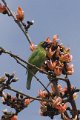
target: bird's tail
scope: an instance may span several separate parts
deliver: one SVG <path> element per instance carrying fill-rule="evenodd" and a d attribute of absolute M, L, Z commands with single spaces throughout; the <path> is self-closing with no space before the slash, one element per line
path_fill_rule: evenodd
<path fill-rule="evenodd" d="M 29 91 L 31 87 L 31 85 L 32 76 L 31 75 L 29 76 L 28 74 L 27 80 L 26 87 Z"/>

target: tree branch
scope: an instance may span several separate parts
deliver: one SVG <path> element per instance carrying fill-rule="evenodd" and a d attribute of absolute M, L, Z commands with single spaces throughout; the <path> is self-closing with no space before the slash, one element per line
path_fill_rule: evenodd
<path fill-rule="evenodd" d="M 6 7 L 6 9 L 7 9 L 10 16 L 12 16 L 12 18 L 13 18 L 15 22 L 19 27 L 22 31 L 26 37 L 30 45 L 32 43 L 31 39 L 29 35 L 28 31 L 25 30 L 23 26 L 22 22 L 18 22 L 15 17 L 15 16 L 8 6 L 5 0 L 2 0 L 2 1 Z"/>
<path fill-rule="evenodd" d="M 2 48 L 2 47 L 0 47 L 0 52 L 1 54 L 4 53 L 9 55 L 17 61 L 17 63 L 19 63 L 20 65 L 23 66 L 26 70 L 29 69 L 27 68 L 27 64 L 30 65 L 31 67 L 35 67 L 36 69 L 41 70 L 37 67 L 36 66 L 29 63 L 27 62 L 18 56 L 10 52 L 5 50 L 5 49 Z M 31 74 L 36 78 L 36 79 L 45 89 L 50 94 L 49 90 L 46 88 L 45 85 L 40 81 L 39 78 L 36 77 L 36 75 L 31 71 L 31 69 L 30 69 Z M 26 66 L 24 64 L 26 64 Z M 44 73 L 46 73 L 43 71 Z M 23 62 L 21 63 L 21 62 Z M 23 63 L 23 64 L 22 64 Z"/>

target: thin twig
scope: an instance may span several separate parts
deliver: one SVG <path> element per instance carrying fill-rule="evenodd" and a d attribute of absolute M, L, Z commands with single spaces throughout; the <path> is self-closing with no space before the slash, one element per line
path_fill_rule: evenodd
<path fill-rule="evenodd" d="M 69 95 L 69 101 L 72 107 L 72 116 L 74 119 L 77 114 L 77 120 L 79 120 L 78 115 L 78 113 L 75 101 L 73 97 L 72 91 L 71 88 L 71 84 L 69 80 L 70 79 L 64 79 L 60 78 L 60 80 L 62 80 L 66 82 L 67 84 L 68 91 Z"/>
<path fill-rule="evenodd" d="M 34 66 L 36 69 L 36 66 L 35 66 L 27 62 L 18 56 L 13 54 L 13 53 L 10 52 L 5 50 L 6 49 L 4 49 L 0 47 L 0 49 L 2 52 L 3 53 L 8 54 L 9 55 L 17 61 L 17 63 L 18 63 L 22 66 L 27 70 L 28 69 L 27 66 L 27 64 L 32 66 L 33 67 Z M 35 77 L 38 82 L 44 87 L 46 91 L 50 94 L 49 90 L 45 87 L 45 85 L 38 79 L 40 78 L 37 78 L 35 74 L 34 75 L 33 70 L 32 72 L 30 68 L 30 70 L 31 74 Z M 20 63 L 22 62 L 24 63 L 24 64 Z M 38 70 L 41 70 L 38 68 L 37 66 Z M 24 65 L 25 64 L 26 64 L 26 66 Z M 20 61 L 21 61 L 21 62 L 20 62 Z"/>
<path fill-rule="evenodd" d="M 49 82 L 46 87 L 47 89 L 50 84 L 50 82 Z M 34 99 L 30 101 L 30 103 L 34 101 Z M 39 98 L 39 96 L 36 96 L 36 98 Z M 44 91 L 46 89 L 41 90 Z"/>
<path fill-rule="evenodd" d="M 8 6 L 5 0 L 2 0 L 2 1 L 6 7 L 6 8 L 8 11 L 10 15 L 11 17 L 12 15 L 12 19 L 13 18 L 15 22 L 19 27 L 22 31 L 26 37 L 30 45 L 32 43 L 31 39 L 29 35 L 28 31 L 26 31 L 22 25 L 22 22 L 18 22 L 15 17 L 15 16 Z"/>
<path fill-rule="evenodd" d="M 47 75 L 48 75 L 48 72 L 47 72 L 43 70 L 42 70 L 36 66 L 32 64 L 31 64 L 24 60 L 20 57 L 8 51 L 1 47 L 0 46 L 0 51 L 3 53 L 5 53 L 9 55 L 15 59 L 20 61 L 24 63 L 25 64 L 37 69 L 39 71 Z"/>
<path fill-rule="evenodd" d="M 7 89 L 20 94 L 26 97 L 27 98 L 29 98 L 35 100 L 41 101 L 52 102 L 51 100 L 38 98 L 33 97 L 25 94 L 17 90 L 10 87 L 7 88 Z"/>
<path fill-rule="evenodd" d="M 78 113 L 75 101 L 73 97 L 72 91 L 71 88 L 71 84 L 68 78 L 56 78 L 56 81 L 57 80 L 61 80 L 67 83 L 67 85 L 69 96 L 69 101 L 72 107 L 72 118 L 74 118 L 77 114 L 77 120 L 79 120 L 78 115 Z M 53 78 L 53 82 L 55 79 L 55 78 Z"/>

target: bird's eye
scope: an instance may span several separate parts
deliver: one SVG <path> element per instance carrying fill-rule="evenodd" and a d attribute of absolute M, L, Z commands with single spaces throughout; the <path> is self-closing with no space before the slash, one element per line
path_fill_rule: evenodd
<path fill-rule="evenodd" d="M 45 41 L 42 45 L 43 48 L 46 48 L 47 47 L 47 43 Z"/>
<path fill-rule="evenodd" d="M 43 48 L 47 48 L 51 46 L 51 43 L 44 42 L 42 45 Z"/>

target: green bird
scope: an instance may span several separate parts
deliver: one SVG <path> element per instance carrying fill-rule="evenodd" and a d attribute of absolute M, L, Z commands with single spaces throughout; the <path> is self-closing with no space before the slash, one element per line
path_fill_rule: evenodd
<path fill-rule="evenodd" d="M 46 48 L 48 47 L 48 43 L 44 42 L 40 42 L 36 48 L 32 53 L 28 60 L 28 64 L 29 63 L 36 66 L 36 67 L 40 68 L 42 66 L 46 59 L 46 53 L 47 55 Z M 35 75 L 38 71 L 36 68 L 29 65 L 27 65 L 28 70 L 27 71 L 27 80 L 26 87 L 29 91 L 30 90 L 32 78 L 33 78 L 33 74 L 31 73 L 32 71 L 34 74 Z M 31 69 L 31 72 L 30 71 Z"/>

